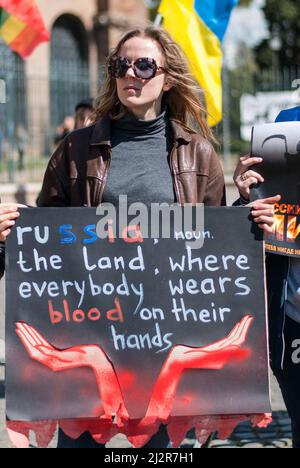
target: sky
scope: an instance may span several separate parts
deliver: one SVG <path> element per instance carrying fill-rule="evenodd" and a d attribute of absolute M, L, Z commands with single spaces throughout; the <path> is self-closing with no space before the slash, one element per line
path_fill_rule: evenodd
<path fill-rule="evenodd" d="M 234 67 L 236 55 L 239 43 L 244 42 L 250 47 L 253 47 L 257 45 L 264 39 L 269 37 L 269 34 L 265 18 L 262 10 L 265 0 L 254 0 L 250 7 L 246 8 L 236 8 L 233 13 L 231 19 L 224 43 L 224 48 L 226 57 L 226 61 L 230 67 Z"/>

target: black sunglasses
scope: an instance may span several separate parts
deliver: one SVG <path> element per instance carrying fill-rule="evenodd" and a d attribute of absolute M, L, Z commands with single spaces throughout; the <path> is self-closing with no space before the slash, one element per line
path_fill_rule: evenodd
<path fill-rule="evenodd" d="M 113 78 L 124 78 L 130 68 L 133 68 L 136 77 L 140 79 L 146 80 L 150 80 L 154 78 L 159 70 L 165 71 L 164 67 L 159 67 L 154 59 L 148 58 L 140 58 L 133 62 L 126 58 L 120 57 L 113 59 L 109 65 L 109 72 Z"/>

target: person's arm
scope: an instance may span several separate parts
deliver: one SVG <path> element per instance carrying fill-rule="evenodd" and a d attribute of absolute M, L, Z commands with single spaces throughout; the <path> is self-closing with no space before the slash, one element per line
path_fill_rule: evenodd
<path fill-rule="evenodd" d="M 14 203 L 6 204 L 8 203 L 0 203 L 0 279 L 3 277 L 5 268 L 5 243 L 8 237 L 11 233 L 11 231 L 20 215 L 19 208 L 26 208 L 26 206 Z"/>
<path fill-rule="evenodd" d="M 44 178 L 41 192 L 37 202 L 38 207 L 65 207 L 70 205 L 69 198 L 69 142 L 67 137 L 63 143 L 59 146 L 50 160 Z"/>

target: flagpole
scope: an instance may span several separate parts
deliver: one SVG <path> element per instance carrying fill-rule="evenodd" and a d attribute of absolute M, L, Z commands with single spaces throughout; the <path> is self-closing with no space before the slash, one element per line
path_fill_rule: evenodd
<path fill-rule="evenodd" d="M 161 26 L 162 22 L 163 22 L 163 18 L 162 15 L 158 14 L 155 19 L 154 22 L 154 26 L 158 27 Z"/>

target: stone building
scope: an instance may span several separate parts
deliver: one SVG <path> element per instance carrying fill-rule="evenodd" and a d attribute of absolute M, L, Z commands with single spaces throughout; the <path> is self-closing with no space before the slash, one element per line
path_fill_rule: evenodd
<path fill-rule="evenodd" d="M 97 95 L 101 81 L 101 73 L 105 59 L 109 51 L 124 32 L 139 25 L 144 26 L 149 21 L 146 2 L 141 0 L 36 0 L 51 36 L 51 43 L 41 44 L 27 60 L 23 61 L 9 50 L 4 44 L 0 42 L 0 79 L 6 83 L 6 104 L 0 104 L 0 162 L 5 156 L 5 150 L 11 152 L 11 145 L 15 143 L 16 128 L 19 124 L 26 129 L 32 157 L 37 158 L 49 153 L 55 129 L 65 116 L 73 113 L 74 107 L 79 100 L 85 97 Z"/>

